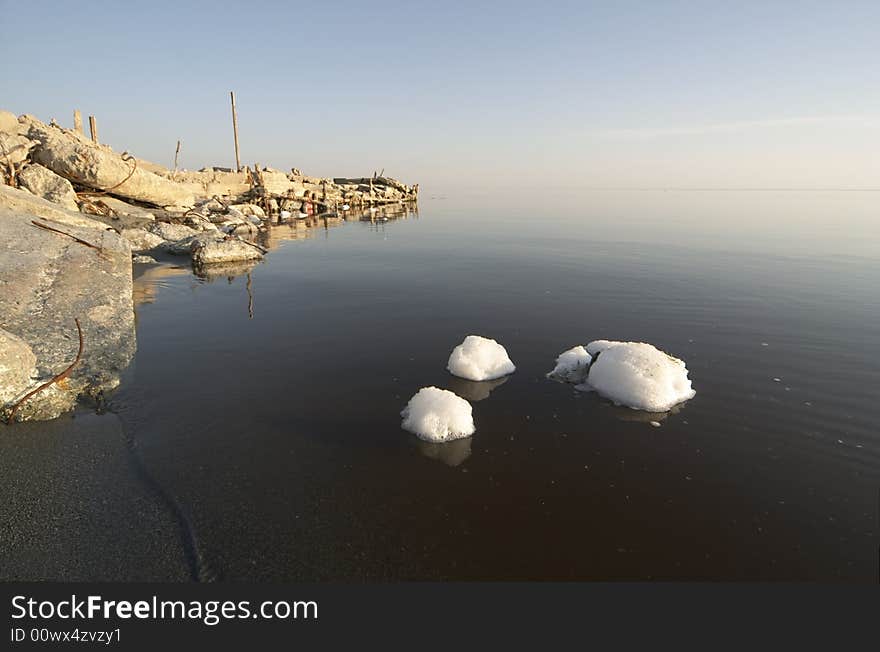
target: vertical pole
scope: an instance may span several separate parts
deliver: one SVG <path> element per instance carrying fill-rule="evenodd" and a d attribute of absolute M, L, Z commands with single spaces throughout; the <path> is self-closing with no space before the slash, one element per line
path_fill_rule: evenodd
<path fill-rule="evenodd" d="M 76 109 L 74 111 L 74 130 L 80 134 L 84 134 L 82 119 L 82 116 L 80 110 Z"/>
<path fill-rule="evenodd" d="M 178 168 L 178 158 L 180 150 L 181 145 L 181 141 L 177 139 L 177 144 L 174 159 L 174 171 L 177 172 Z"/>
<path fill-rule="evenodd" d="M 99 143 L 98 136 L 97 125 L 96 120 L 94 116 L 89 116 L 89 124 L 90 128 L 91 140 L 95 143 Z"/>
<path fill-rule="evenodd" d="M 230 91 L 231 100 L 234 140 L 236 164 L 236 172 L 241 171 L 239 148 L 239 144 L 237 124 L 237 114 L 236 110 L 234 92 Z"/>

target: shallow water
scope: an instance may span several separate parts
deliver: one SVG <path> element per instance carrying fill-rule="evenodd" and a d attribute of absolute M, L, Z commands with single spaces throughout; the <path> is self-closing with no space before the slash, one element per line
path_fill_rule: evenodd
<path fill-rule="evenodd" d="M 277 227 L 270 256 L 248 274 L 200 279 L 170 267 L 137 269 L 138 357 L 103 415 L 81 411 L 72 419 L 0 429 L 5 561 L 0 576 L 93 579 L 361 580 L 366 579 L 770 579 L 878 581 L 878 553 L 880 286 L 879 193 L 846 192 L 762 192 L 592 191 L 543 203 L 478 195 L 422 199 L 417 216 L 300 231 Z M 598 338 L 645 340 L 686 361 L 697 396 L 668 415 L 645 415 L 544 378 L 561 351 Z M 443 445 L 424 443 L 400 429 L 400 410 L 420 386 L 445 387 L 474 402 L 475 437 Z M 450 350 L 471 332 L 503 342 L 518 370 L 502 381 L 470 384 L 444 371 Z M 77 458 L 94 459 L 98 431 L 108 440 L 106 463 L 83 466 Z M 125 468 L 127 481 L 110 481 Z"/>

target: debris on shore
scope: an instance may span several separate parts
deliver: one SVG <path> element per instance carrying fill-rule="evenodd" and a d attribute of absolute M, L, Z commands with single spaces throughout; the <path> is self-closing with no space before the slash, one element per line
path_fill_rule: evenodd
<path fill-rule="evenodd" d="M 287 225 L 290 231 L 351 220 L 388 220 L 382 216 L 417 205 L 418 185 L 408 186 L 380 172 L 363 178 L 321 178 L 308 176 L 295 169 L 287 173 L 257 164 L 239 169 L 208 167 L 198 171 L 172 170 L 98 143 L 95 130 L 89 140 L 81 131 L 0 110 L 0 420 L 51 419 L 72 408 L 79 396 L 99 397 L 119 384 L 119 374 L 130 363 L 136 348 L 132 294 L 132 263 L 149 264 L 170 256 L 188 257 L 197 276 L 209 278 L 258 263 L 268 253 L 280 227 Z M 71 369 L 66 370 L 76 352 L 75 319 L 83 337 L 83 349 Z M 46 385 L 65 369 L 64 377 Z"/>

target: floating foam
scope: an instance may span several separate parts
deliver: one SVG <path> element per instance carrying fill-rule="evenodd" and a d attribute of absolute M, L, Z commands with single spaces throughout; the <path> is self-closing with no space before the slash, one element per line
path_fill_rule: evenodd
<path fill-rule="evenodd" d="M 695 393 L 691 386 L 685 362 L 666 353 L 647 343 L 598 340 L 587 345 L 586 350 L 594 357 L 585 382 L 576 389 L 592 390 L 620 405 L 650 412 L 665 412 L 677 404 L 694 397 Z"/>
<path fill-rule="evenodd" d="M 515 368 L 504 347 L 494 340 L 474 335 L 468 335 L 461 344 L 455 347 L 450 356 L 447 368 L 453 375 L 470 380 L 476 381 L 493 380 L 514 372 Z"/>
<path fill-rule="evenodd" d="M 469 403 L 452 392 L 431 386 L 420 389 L 410 400 L 401 413 L 403 418 L 402 427 L 425 441 L 436 443 L 450 441 L 470 436 L 475 430 L 472 414 L 472 408 Z"/>
<path fill-rule="evenodd" d="M 576 383 L 582 383 L 586 378 L 592 358 L 586 349 L 582 346 L 577 346 L 564 352 L 557 357 L 556 365 L 552 371 L 546 377 L 563 382 Z"/>

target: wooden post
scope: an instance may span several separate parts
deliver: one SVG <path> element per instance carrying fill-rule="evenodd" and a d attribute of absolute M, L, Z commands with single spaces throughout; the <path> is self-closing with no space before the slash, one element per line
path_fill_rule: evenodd
<path fill-rule="evenodd" d="M 181 145 L 181 141 L 177 139 L 177 144 L 174 159 L 174 171 L 177 172 L 178 168 L 178 158 L 180 150 Z"/>
<path fill-rule="evenodd" d="M 80 134 L 84 134 L 81 112 L 77 108 L 74 111 L 74 130 Z"/>
<path fill-rule="evenodd" d="M 96 120 L 94 116 L 89 116 L 89 124 L 90 128 L 91 140 L 95 143 L 99 143 L 98 136 L 97 125 Z"/>
<path fill-rule="evenodd" d="M 239 144 L 237 124 L 237 116 L 234 93 L 235 92 L 230 92 L 232 112 L 232 117 L 234 136 L 235 155 L 236 163 L 236 172 L 241 171 L 239 148 Z"/>

